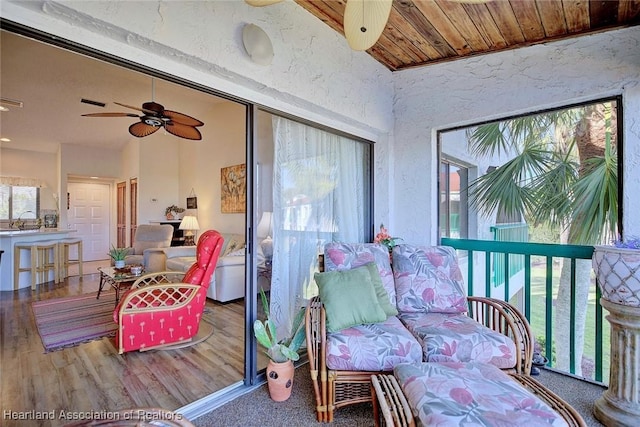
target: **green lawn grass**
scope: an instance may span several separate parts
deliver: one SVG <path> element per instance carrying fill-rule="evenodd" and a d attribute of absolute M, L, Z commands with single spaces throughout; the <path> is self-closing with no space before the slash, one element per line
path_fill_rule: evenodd
<path fill-rule="evenodd" d="M 544 264 L 538 265 L 532 265 L 531 274 L 531 316 L 530 323 L 535 337 L 544 336 L 546 329 L 546 288 L 545 283 L 546 269 Z M 589 376 L 587 372 L 582 372 L 586 378 L 595 379 L 595 358 L 596 350 L 595 323 L 596 291 L 595 278 L 591 283 L 588 303 L 585 330 L 584 358 L 590 359 L 593 366 L 593 372 Z M 610 343 L 609 345 L 610 330 L 609 323 L 603 319 L 602 329 L 603 343 L 602 382 L 608 383 L 609 376 Z M 553 302 L 557 296 L 560 274 L 560 264 L 554 265 L 553 272 Z M 603 310 L 605 317 L 607 312 Z"/>

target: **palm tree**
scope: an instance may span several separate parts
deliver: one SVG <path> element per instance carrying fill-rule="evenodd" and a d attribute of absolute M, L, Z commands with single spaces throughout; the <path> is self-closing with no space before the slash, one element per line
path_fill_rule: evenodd
<path fill-rule="evenodd" d="M 476 155 L 493 157 L 504 152 L 512 155 L 510 160 L 469 184 L 469 203 L 482 214 L 489 216 L 499 212 L 508 217 L 523 218 L 531 225 L 546 224 L 561 230 L 561 242 L 571 244 L 599 244 L 617 234 L 618 214 L 618 192 L 616 139 L 616 102 L 602 103 L 482 125 L 467 131 L 470 151 Z M 570 363 L 569 335 L 570 327 L 570 264 L 563 262 L 556 308 L 554 333 L 557 367 L 568 372 Z M 578 260 L 576 267 L 576 307 L 587 307 L 591 268 L 589 260 Z M 583 351 L 586 310 L 576 310 L 575 327 L 576 348 L 574 355 L 576 374 L 581 374 L 580 363 Z"/>

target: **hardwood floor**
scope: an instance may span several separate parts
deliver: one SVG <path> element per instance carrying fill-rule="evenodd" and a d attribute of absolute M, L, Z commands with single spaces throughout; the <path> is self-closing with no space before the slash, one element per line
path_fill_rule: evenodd
<path fill-rule="evenodd" d="M 0 318 L 2 331 L 0 335 L 0 371 L 1 399 L 0 425 L 7 426 L 60 426 L 72 421 L 59 419 L 27 422 L 8 419 L 6 410 L 18 413 L 55 411 L 57 419 L 60 411 L 78 412 L 112 411 L 142 407 L 159 407 L 174 410 L 243 379 L 244 362 L 244 304 L 242 300 L 224 304 L 208 300 L 206 306 L 212 309 L 214 332 L 206 341 L 184 349 L 126 353 L 119 356 L 111 338 L 106 338 L 55 352 L 45 353 L 37 331 L 31 307 L 32 301 L 97 292 L 99 277 L 94 268 L 85 265 L 83 277 L 73 276 L 57 286 L 51 282 L 40 286 L 38 291 L 32 293 L 29 288 L 14 292 L 0 292 Z"/>

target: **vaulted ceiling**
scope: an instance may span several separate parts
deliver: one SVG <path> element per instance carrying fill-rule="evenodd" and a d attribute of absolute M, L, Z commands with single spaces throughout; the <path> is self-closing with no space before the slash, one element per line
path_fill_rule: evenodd
<path fill-rule="evenodd" d="M 640 24 L 640 0 L 495 0 L 478 3 L 471 0 L 393 0 L 393 6 L 386 26 L 378 42 L 367 51 L 372 57 L 392 71 L 457 59 L 465 57 L 521 47 L 617 28 Z M 339 33 L 343 34 L 343 19 L 346 0 L 294 0 L 301 6 Z"/>

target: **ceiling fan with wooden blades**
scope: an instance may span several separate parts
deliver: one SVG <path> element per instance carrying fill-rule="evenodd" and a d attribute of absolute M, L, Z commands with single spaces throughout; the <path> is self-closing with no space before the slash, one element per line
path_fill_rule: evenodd
<path fill-rule="evenodd" d="M 197 127 L 204 126 L 203 122 L 185 114 L 178 112 L 164 109 L 164 106 L 153 101 L 143 103 L 141 108 L 117 102 L 113 103 L 124 107 L 142 112 L 141 115 L 123 112 L 110 112 L 83 114 L 82 116 L 89 117 L 135 117 L 141 120 L 129 126 L 129 133 L 134 136 L 140 138 L 148 136 L 156 132 L 158 129 L 163 128 L 169 133 L 182 138 L 193 140 L 201 140 L 202 136 Z"/>

